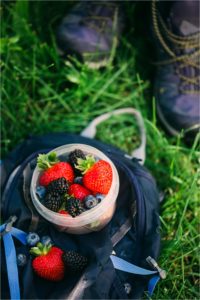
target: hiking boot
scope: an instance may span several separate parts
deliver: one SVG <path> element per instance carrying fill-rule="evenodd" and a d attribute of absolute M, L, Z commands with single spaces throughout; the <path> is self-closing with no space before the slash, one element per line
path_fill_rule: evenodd
<path fill-rule="evenodd" d="M 104 1 L 82 1 L 75 6 L 63 20 L 60 25 L 57 32 L 57 42 L 60 54 L 62 55 L 71 54 L 75 54 L 91 68 L 98 68 L 107 65 L 113 58 L 114 54 L 123 25 L 121 10 L 119 9 L 119 5 L 114 2 Z"/>
<path fill-rule="evenodd" d="M 199 19 L 199 2 L 190 0 L 178 1 L 174 1 L 168 4 L 168 16 L 166 16 L 166 6 L 165 13 L 162 14 L 162 8 L 167 4 L 160 1 L 152 0 L 152 10 L 153 32 L 156 39 L 156 43 L 158 52 L 157 72 L 155 82 L 155 93 L 158 115 L 165 126 L 171 134 L 176 135 L 183 129 L 185 133 L 191 135 L 196 134 L 200 127 L 200 67 L 199 63 L 200 53 L 199 41 L 200 36 Z"/>

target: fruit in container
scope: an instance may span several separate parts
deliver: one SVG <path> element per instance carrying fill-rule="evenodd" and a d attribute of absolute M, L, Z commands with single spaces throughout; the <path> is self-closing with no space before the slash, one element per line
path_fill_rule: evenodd
<path fill-rule="evenodd" d="M 49 192 L 45 197 L 45 198 L 43 203 L 45 207 L 55 212 L 59 212 L 57 211 L 59 210 L 61 206 L 63 201 L 63 197 L 57 192 Z"/>
<path fill-rule="evenodd" d="M 85 197 L 84 202 L 84 206 L 88 209 L 90 209 L 94 207 L 98 204 L 98 201 L 96 197 L 92 195 L 87 195 L 89 196 Z"/>
<path fill-rule="evenodd" d="M 81 159 L 85 160 L 86 158 L 86 156 L 83 151 L 79 149 L 75 149 L 74 151 L 70 152 L 69 157 L 69 162 L 76 171 L 78 171 L 79 174 L 79 170 L 75 168 L 77 167 L 76 166 L 78 163 L 78 159 Z"/>
<path fill-rule="evenodd" d="M 78 168 L 82 171 L 83 175 L 83 182 L 84 186 L 90 190 L 95 193 L 107 194 L 109 192 L 112 182 L 112 169 L 110 165 L 107 161 L 103 160 L 100 160 L 96 162 L 89 166 L 87 166 L 87 163 L 80 159 Z"/>
<path fill-rule="evenodd" d="M 55 180 L 64 177 L 68 182 L 72 183 L 74 179 L 74 171 L 71 165 L 67 162 L 63 162 L 59 161 L 59 160 L 56 153 L 52 152 L 48 154 L 39 154 L 38 158 L 37 159 L 37 165 L 39 169 L 43 171 L 39 179 L 39 184 L 42 186 L 47 186 L 51 182 Z"/>
<path fill-rule="evenodd" d="M 79 215 L 83 212 L 84 212 L 84 208 L 82 202 L 78 199 L 75 198 L 71 196 L 72 197 L 68 197 L 66 201 L 66 205 L 65 207 L 67 212 L 73 217 L 75 217 Z"/>
<path fill-rule="evenodd" d="M 48 209 L 61 215 L 72 216 L 73 218 L 78 216 L 85 211 L 96 207 L 105 197 L 109 191 L 112 183 L 112 168 L 108 162 L 100 158 L 89 153 L 86 153 L 77 148 L 69 153 L 66 157 L 62 156 L 64 161 L 61 162 L 55 151 L 48 154 L 39 154 L 37 161 L 37 165 L 41 172 L 39 176 L 39 184 L 36 188 L 36 192 L 39 196 L 41 203 Z"/>
<path fill-rule="evenodd" d="M 79 184 L 72 184 L 69 189 L 68 194 L 73 196 L 77 199 L 81 200 L 82 201 L 86 196 L 90 195 L 91 192 L 86 188 L 83 186 Z"/>
<path fill-rule="evenodd" d="M 51 181 L 47 187 L 47 193 L 50 192 L 56 192 L 62 195 L 63 194 L 67 193 L 68 190 L 70 185 L 69 181 L 67 180 L 63 177 L 59 178 L 55 180 Z"/>

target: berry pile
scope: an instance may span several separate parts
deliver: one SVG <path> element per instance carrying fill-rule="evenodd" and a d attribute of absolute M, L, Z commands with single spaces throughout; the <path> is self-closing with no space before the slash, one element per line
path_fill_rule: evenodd
<path fill-rule="evenodd" d="M 88 263 L 88 259 L 84 256 L 74 251 L 67 251 L 63 253 L 62 258 L 65 266 L 66 265 L 70 270 L 70 271 L 75 272 L 80 272 L 86 267 Z"/>
<path fill-rule="evenodd" d="M 97 159 L 92 155 L 85 154 L 81 149 L 76 149 L 70 153 L 66 161 L 60 161 L 55 152 L 52 152 L 48 154 L 39 154 L 37 161 L 37 165 L 42 172 L 39 178 L 39 184 L 36 189 L 36 192 L 42 204 L 50 210 L 65 215 L 71 215 L 72 217 L 76 217 L 85 211 L 93 208 L 100 203 L 109 192 L 112 182 L 112 170 L 110 164 L 106 161 Z"/>
<path fill-rule="evenodd" d="M 40 238 L 38 234 L 34 232 L 29 232 L 26 238 L 27 246 L 31 248 L 29 250 L 26 254 L 22 253 L 17 253 L 17 264 L 19 268 L 23 268 L 27 263 L 29 256 L 32 260 L 32 267 L 36 275 L 44 279 L 57 282 L 63 279 L 66 273 L 75 273 L 82 272 L 88 264 L 88 258 L 79 253 L 71 250 L 69 251 L 65 251 L 58 247 L 53 244 L 51 237 L 47 235 Z"/>

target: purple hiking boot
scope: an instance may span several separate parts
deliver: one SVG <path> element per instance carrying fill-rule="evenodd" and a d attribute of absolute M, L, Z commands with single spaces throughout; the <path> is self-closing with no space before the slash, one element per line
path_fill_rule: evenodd
<path fill-rule="evenodd" d="M 152 11 L 153 31 L 156 41 L 158 53 L 158 65 L 155 83 L 155 93 L 158 115 L 165 126 L 171 134 L 176 135 L 182 130 L 188 135 L 193 137 L 200 130 L 200 49 L 199 45 L 200 39 L 199 12 L 199 2 L 191 0 L 175 1 L 168 3 L 168 17 L 162 13 L 162 9 L 165 4 L 160 1 L 152 0 Z"/>
<path fill-rule="evenodd" d="M 113 58 L 115 50 L 117 46 L 119 37 L 123 27 L 123 19 L 119 5 L 111 1 L 82 1 L 74 6 L 69 13 L 63 20 L 58 29 L 57 34 L 57 42 L 59 51 L 61 55 L 72 54 L 76 54 L 85 63 L 92 68 L 98 68 L 107 65 Z"/>

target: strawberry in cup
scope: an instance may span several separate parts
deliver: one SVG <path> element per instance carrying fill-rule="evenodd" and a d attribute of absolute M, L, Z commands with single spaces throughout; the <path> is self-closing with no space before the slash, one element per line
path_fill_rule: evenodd
<path fill-rule="evenodd" d="M 57 148 L 46 154 L 39 154 L 37 161 L 37 166 L 33 174 L 31 186 L 31 194 L 33 202 L 36 208 L 41 215 L 56 226 L 59 230 L 75 234 L 84 233 L 88 233 L 92 231 L 97 231 L 104 227 L 111 219 L 115 210 L 117 197 L 119 189 L 119 179 L 117 171 L 113 163 L 104 153 L 93 147 L 82 144 L 69 144 Z"/>

